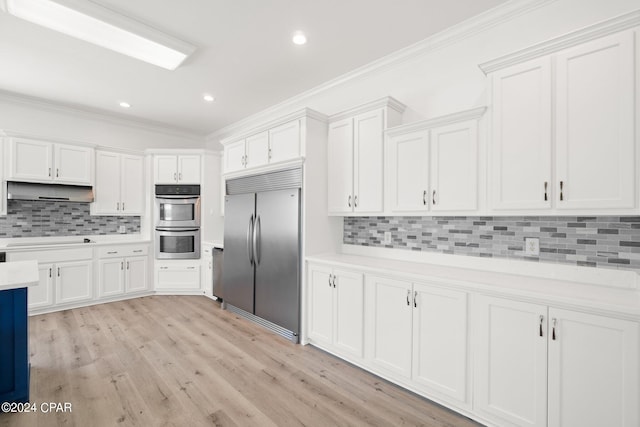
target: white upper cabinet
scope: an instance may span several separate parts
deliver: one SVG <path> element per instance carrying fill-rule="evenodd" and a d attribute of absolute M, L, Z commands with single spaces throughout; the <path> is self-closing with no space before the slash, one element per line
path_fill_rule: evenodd
<path fill-rule="evenodd" d="M 635 203 L 634 171 L 635 159 L 634 123 L 635 119 L 635 92 L 634 35 L 632 30 L 586 43 L 560 52 L 556 56 L 557 72 L 556 84 L 557 120 L 555 129 L 556 141 L 558 209 L 633 208 Z"/>
<path fill-rule="evenodd" d="M 328 209 L 330 215 L 345 215 L 349 214 L 364 215 L 383 212 L 384 206 L 384 130 L 401 123 L 402 113 L 405 107 L 391 97 L 380 100 L 330 117 L 328 140 Z"/>
<path fill-rule="evenodd" d="M 448 115 L 396 127 L 386 131 L 385 168 L 386 183 L 385 210 L 395 215 L 425 213 L 430 211 L 447 212 L 474 211 L 478 209 L 478 172 L 479 154 L 478 121 L 485 111 L 485 106 Z"/>
<path fill-rule="evenodd" d="M 139 215 L 143 213 L 144 207 L 144 158 L 140 156 L 111 152 L 99 151 L 96 154 L 96 175 L 95 200 L 92 213 L 103 215 Z"/>
<path fill-rule="evenodd" d="M 330 123 L 328 133 L 328 209 L 330 213 L 351 213 L 353 204 L 352 196 L 353 186 L 353 122 L 351 118 Z"/>
<path fill-rule="evenodd" d="M 91 185 L 92 181 L 94 149 L 89 147 L 52 143 L 21 138 L 11 138 L 9 146 L 10 165 L 9 172 L 9 179 L 36 182 L 53 182 L 65 184 Z"/>
<path fill-rule="evenodd" d="M 472 211 L 478 208 L 478 149 L 477 120 L 472 120 L 431 129 L 431 160 L 430 164 L 431 184 L 431 206 L 433 211 Z"/>
<path fill-rule="evenodd" d="M 269 144 L 268 159 L 270 163 L 278 162 L 296 158 L 301 155 L 300 148 L 300 122 L 298 120 L 279 126 L 268 131 L 269 137 Z"/>
<path fill-rule="evenodd" d="M 385 174 L 388 178 L 389 187 L 386 193 L 390 211 L 394 213 L 411 213 L 428 211 L 429 205 L 429 167 L 429 130 L 424 130 L 405 134 L 389 137 L 386 148 L 386 167 Z"/>
<path fill-rule="evenodd" d="M 588 32 L 582 31 L 578 39 L 573 33 L 480 66 L 486 71 L 491 72 L 493 113 L 489 171 L 490 207 L 495 212 L 512 212 L 533 211 L 568 214 L 588 211 L 592 213 L 634 213 L 637 206 L 637 142 L 635 133 L 637 84 L 634 30 L 627 30 L 575 45 L 573 40 L 593 37 L 607 29 L 600 28 Z M 540 57 L 512 65 L 521 58 L 529 58 Z"/>
<path fill-rule="evenodd" d="M 490 175 L 490 191 L 493 209 L 548 209 L 551 205 L 551 187 L 552 183 L 551 170 L 551 59 L 544 57 L 498 71 L 493 76 L 493 136 L 491 144 Z"/>
<path fill-rule="evenodd" d="M 239 140 L 223 141 L 224 151 L 224 173 L 236 172 L 242 170 L 255 168 L 295 159 L 302 156 L 301 120 L 294 120 L 249 136 Z"/>
<path fill-rule="evenodd" d="M 197 154 L 186 155 L 155 155 L 155 184 L 171 184 L 175 183 L 186 184 L 200 184 L 201 176 L 201 156 Z"/>

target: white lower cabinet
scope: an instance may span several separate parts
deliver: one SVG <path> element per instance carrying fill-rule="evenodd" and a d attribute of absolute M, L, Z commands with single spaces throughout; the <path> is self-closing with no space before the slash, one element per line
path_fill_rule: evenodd
<path fill-rule="evenodd" d="M 201 282 L 200 261 L 191 262 L 189 261 L 172 261 L 162 262 L 156 261 L 155 276 L 155 287 L 156 291 L 160 291 L 192 294 L 201 292 Z"/>
<path fill-rule="evenodd" d="M 56 278 L 55 276 L 56 303 L 61 304 L 91 300 L 93 296 L 92 260 L 84 260 L 78 261 L 60 262 L 55 264 Z"/>
<path fill-rule="evenodd" d="M 13 252 L 8 253 L 8 261 L 37 260 L 39 267 L 39 281 L 37 285 L 30 286 L 28 292 L 28 311 L 48 311 L 59 305 L 64 305 L 87 302 L 93 299 L 93 251 L 89 248 L 77 249 L 43 250 L 35 251 Z"/>
<path fill-rule="evenodd" d="M 131 246 L 123 246 L 103 247 L 98 249 L 98 297 L 103 298 L 117 296 L 132 293 L 149 291 L 148 268 L 148 245 Z"/>
<path fill-rule="evenodd" d="M 415 283 L 383 277 L 367 276 L 366 281 L 367 302 L 366 306 L 369 311 L 367 339 L 368 347 L 367 357 L 376 370 L 401 380 L 409 380 L 412 387 L 426 394 L 462 404 L 468 402 L 468 368 L 467 293 L 423 283 Z"/>
<path fill-rule="evenodd" d="M 355 273 L 322 266 L 309 266 L 309 338 L 312 342 L 330 347 L 342 354 L 359 358 L 363 358 L 364 316 L 363 283 L 363 274 Z"/>
<path fill-rule="evenodd" d="M 639 325 L 635 322 L 493 297 L 477 296 L 475 304 L 477 328 L 475 332 L 476 356 L 474 401 L 474 410 L 499 425 L 536 426 L 558 427 L 563 426 L 595 427 L 604 425 L 626 427 L 637 426 L 639 422 L 639 348 L 640 344 Z"/>

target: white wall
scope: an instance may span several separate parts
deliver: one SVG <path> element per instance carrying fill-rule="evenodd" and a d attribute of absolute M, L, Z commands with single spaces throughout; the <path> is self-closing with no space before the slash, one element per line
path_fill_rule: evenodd
<path fill-rule="evenodd" d="M 516 14 L 507 20 L 496 24 L 491 24 L 462 39 L 454 38 L 435 50 L 424 49 L 423 53 L 352 79 L 345 78 L 340 82 L 332 81 L 326 90 L 311 90 L 308 95 L 304 94 L 242 121 L 250 128 L 253 122 L 257 123 L 289 113 L 303 107 L 308 107 L 329 115 L 389 95 L 408 105 L 403 118 L 405 123 L 438 116 L 487 104 L 487 78 L 477 65 L 512 52 L 603 20 L 640 8 L 639 0 L 565 0 L 541 1 L 542 6 L 522 14 Z M 207 148 L 219 150 L 218 140 L 234 132 L 232 125 L 208 137 Z M 381 31 L 391 31 L 399 23 L 389 23 L 389 28 L 381 28 Z M 431 44 L 439 43 L 437 36 Z M 510 7 L 521 2 L 513 1 Z"/>
<path fill-rule="evenodd" d="M 0 96 L 0 130 L 23 133 L 29 135 L 68 141 L 89 143 L 109 147 L 136 150 L 142 150 L 150 148 L 203 148 L 204 137 L 168 128 L 145 125 L 124 119 L 115 118 L 68 108 L 49 106 L 42 103 L 16 100 Z"/>

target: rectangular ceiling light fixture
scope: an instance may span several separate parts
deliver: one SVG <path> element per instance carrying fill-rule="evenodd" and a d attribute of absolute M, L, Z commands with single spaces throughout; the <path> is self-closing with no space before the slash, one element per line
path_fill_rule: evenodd
<path fill-rule="evenodd" d="M 188 43 L 160 31 L 144 23 L 114 11 L 93 1 L 85 0 L 0 0 L 8 13 L 31 22 L 115 51 L 169 70 L 174 70 L 191 54 L 195 51 L 196 47 Z"/>

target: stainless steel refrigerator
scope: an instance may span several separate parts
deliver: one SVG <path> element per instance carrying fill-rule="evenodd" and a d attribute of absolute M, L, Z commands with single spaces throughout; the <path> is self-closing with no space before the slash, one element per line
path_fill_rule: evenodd
<path fill-rule="evenodd" d="M 225 198 L 223 281 L 226 308 L 263 325 L 294 342 L 298 342 L 300 323 L 300 188 L 277 189 L 283 185 L 273 173 L 261 176 L 258 183 L 245 181 L 227 183 L 227 194 Z M 246 192 L 250 189 L 266 189 L 265 191 Z M 298 169 L 296 176 L 301 175 Z"/>

